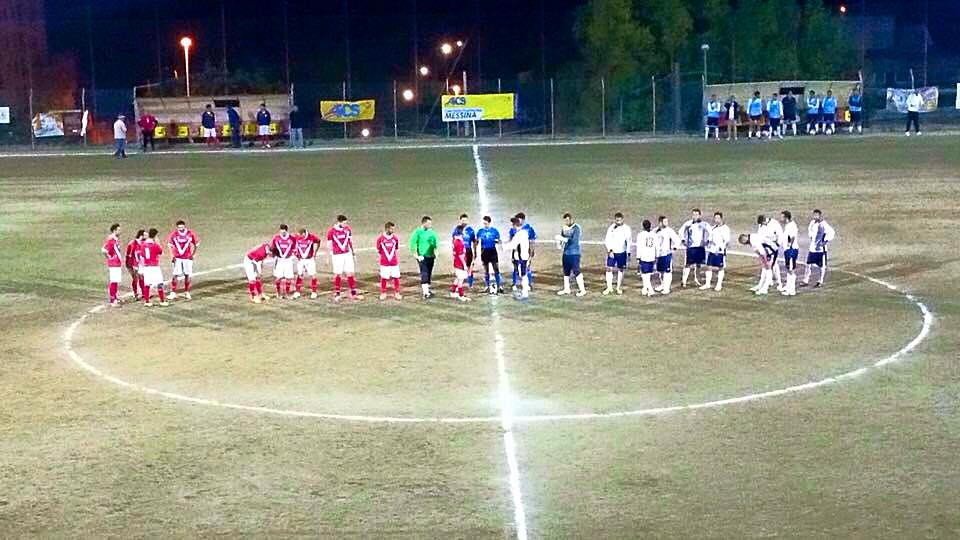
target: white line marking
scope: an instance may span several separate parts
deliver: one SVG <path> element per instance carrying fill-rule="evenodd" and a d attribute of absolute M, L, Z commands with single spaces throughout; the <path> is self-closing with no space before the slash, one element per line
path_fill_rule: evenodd
<path fill-rule="evenodd" d="M 498 400 L 501 412 L 500 418 L 508 470 L 509 485 L 513 507 L 517 540 L 527 540 L 527 532 L 525 512 L 522 495 L 515 436 L 513 431 L 514 423 L 513 402 L 515 398 L 512 392 L 506 367 L 505 343 L 500 329 L 501 321 L 498 309 L 498 298 L 492 298 L 491 325 L 494 335 L 494 345 L 498 376 Z M 481 159 L 478 145 L 472 146 L 476 175 L 478 198 L 481 215 L 490 215 L 490 201 L 487 186 L 488 180 Z"/>
<path fill-rule="evenodd" d="M 899 290 L 895 285 L 866 275 L 850 271 L 833 270 L 863 279 L 897 293 L 916 306 L 920 312 L 923 322 L 920 332 L 906 345 L 895 353 L 868 365 L 836 376 L 780 389 L 720 400 L 694 404 L 601 413 L 513 416 L 513 422 L 570 421 L 657 415 L 750 402 L 809 390 L 836 383 L 859 378 L 873 371 L 900 362 L 928 337 L 935 319 L 934 313 L 917 297 Z M 106 311 L 102 303 L 89 309 L 66 329 L 64 336 L 64 347 L 68 357 L 82 369 L 104 380 L 125 388 L 184 402 L 230 409 L 292 417 L 303 417 L 373 423 L 437 423 L 446 424 L 491 423 L 502 422 L 502 416 L 476 417 L 399 417 L 334 414 L 251 406 L 166 392 L 123 380 L 103 372 L 87 362 L 73 350 L 73 337 L 76 331 L 88 317 Z M 242 265 L 232 265 L 195 273 L 199 276 L 238 268 Z M 754 257 L 752 253 L 727 251 L 732 255 Z M 584 241 L 582 243 L 593 245 L 602 242 Z"/>

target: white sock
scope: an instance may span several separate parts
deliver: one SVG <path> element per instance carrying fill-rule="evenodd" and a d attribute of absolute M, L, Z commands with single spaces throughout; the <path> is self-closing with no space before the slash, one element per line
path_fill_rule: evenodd
<path fill-rule="evenodd" d="M 778 287 L 782 285 L 782 277 L 779 268 L 772 268 L 770 272 L 775 276 Z"/>
<path fill-rule="evenodd" d="M 429 285 L 427 284 L 421 284 L 422 293 L 424 294 L 428 294 L 429 292 Z"/>
<path fill-rule="evenodd" d="M 582 274 L 578 274 L 576 277 L 576 282 L 580 291 L 583 292 L 585 291 L 584 278 Z"/>
<path fill-rule="evenodd" d="M 605 273 L 606 285 L 607 290 L 611 290 L 612 288 L 613 279 L 613 275 L 612 271 L 608 271 Z"/>
<path fill-rule="evenodd" d="M 682 286 L 686 286 L 688 279 L 688 278 L 690 271 L 690 267 L 684 267 L 682 271 Z"/>
<path fill-rule="evenodd" d="M 717 287 L 722 287 L 722 283 L 725 275 L 725 270 L 721 268 L 718 272 L 717 275 Z M 708 282 L 709 284 L 709 279 Z"/>
<path fill-rule="evenodd" d="M 663 290 L 669 292 L 672 281 L 672 272 L 667 272 L 669 273 L 664 273 L 663 278 Z"/>
<path fill-rule="evenodd" d="M 570 277 L 568 276 L 564 276 L 563 281 L 564 285 L 563 286 L 563 290 L 565 291 L 569 291 L 570 289 Z"/>
<path fill-rule="evenodd" d="M 809 283 L 811 276 L 811 266 L 807 264 L 803 281 L 805 283 Z"/>
<path fill-rule="evenodd" d="M 623 274 L 624 276 L 623 271 L 618 271 L 617 278 L 617 288 L 618 290 L 622 288 Z"/>
<path fill-rule="evenodd" d="M 528 274 L 525 273 L 522 277 L 521 283 L 522 285 L 522 290 L 524 294 L 528 294 L 530 289 L 529 279 Z"/>
<path fill-rule="evenodd" d="M 643 284 L 643 291 L 645 292 L 652 293 L 653 291 L 651 280 L 651 274 L 642 274 L 641 277 Z"/>
<path fill-rule="evenodd" d="M 706 287 L 710 287 L 712 279 L 713 274 L 712 270 L 708 269 L 705 273 L 705 285 Z"/>
<path fill-rule="evenodd" d="M 705 129 L 705 139 L 708 139 L 709 137 L 709 132 L 710 128 L 708 127 L 706 128 Z"/>

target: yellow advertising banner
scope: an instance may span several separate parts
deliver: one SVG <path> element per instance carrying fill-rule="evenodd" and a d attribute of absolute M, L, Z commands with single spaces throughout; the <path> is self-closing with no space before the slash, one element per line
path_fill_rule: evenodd
<path fill-rule="evenodd" d="M 351 122 L 365 120 L 372 120 L 375 115 L 375 100 L 363 100 L 359 101 L 321 101 L 320 108 L 323 120 L 330 122 Z"/>
<path fill-rule="evenodd" d="M 513 120 L 515 113 L 515 96 L 511 93 L 495 94 L 442 95 L 442 120 L 447 122 L 490 120 Z"/>

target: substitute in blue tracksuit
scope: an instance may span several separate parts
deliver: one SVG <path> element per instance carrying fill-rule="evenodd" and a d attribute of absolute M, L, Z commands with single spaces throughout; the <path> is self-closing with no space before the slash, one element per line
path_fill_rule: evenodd
<path fill-rule="evenodd" d="M 854 89 L 848 99 L 848 108 L 850 115 L 849 132 L 853 133 L 855 129 L 858 133 L 862 134 L 862 118 L 863 96 L 860 94 L 859 89 Z"/>

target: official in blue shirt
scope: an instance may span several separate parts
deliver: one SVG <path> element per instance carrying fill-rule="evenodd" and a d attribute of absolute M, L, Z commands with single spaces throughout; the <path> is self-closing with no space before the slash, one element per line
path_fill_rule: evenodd
<path fill-rule="evenodd" d="M 497 294 L 502 291 L 501 282 L 501 275 L 499 269 L 498 244 L 502 243 L 499 231 L 491 225 L 492 220 L 490 216 L 484 216 L 482 220 L 484 225 L 476 232 L 476 240 L 479 244 L 480 250 L 480 259 L 485 271 L 485 285 L 491 294 Z M 490 280 L 491 268 L 495 275 L 495 286 L 491 287 Z"/>

